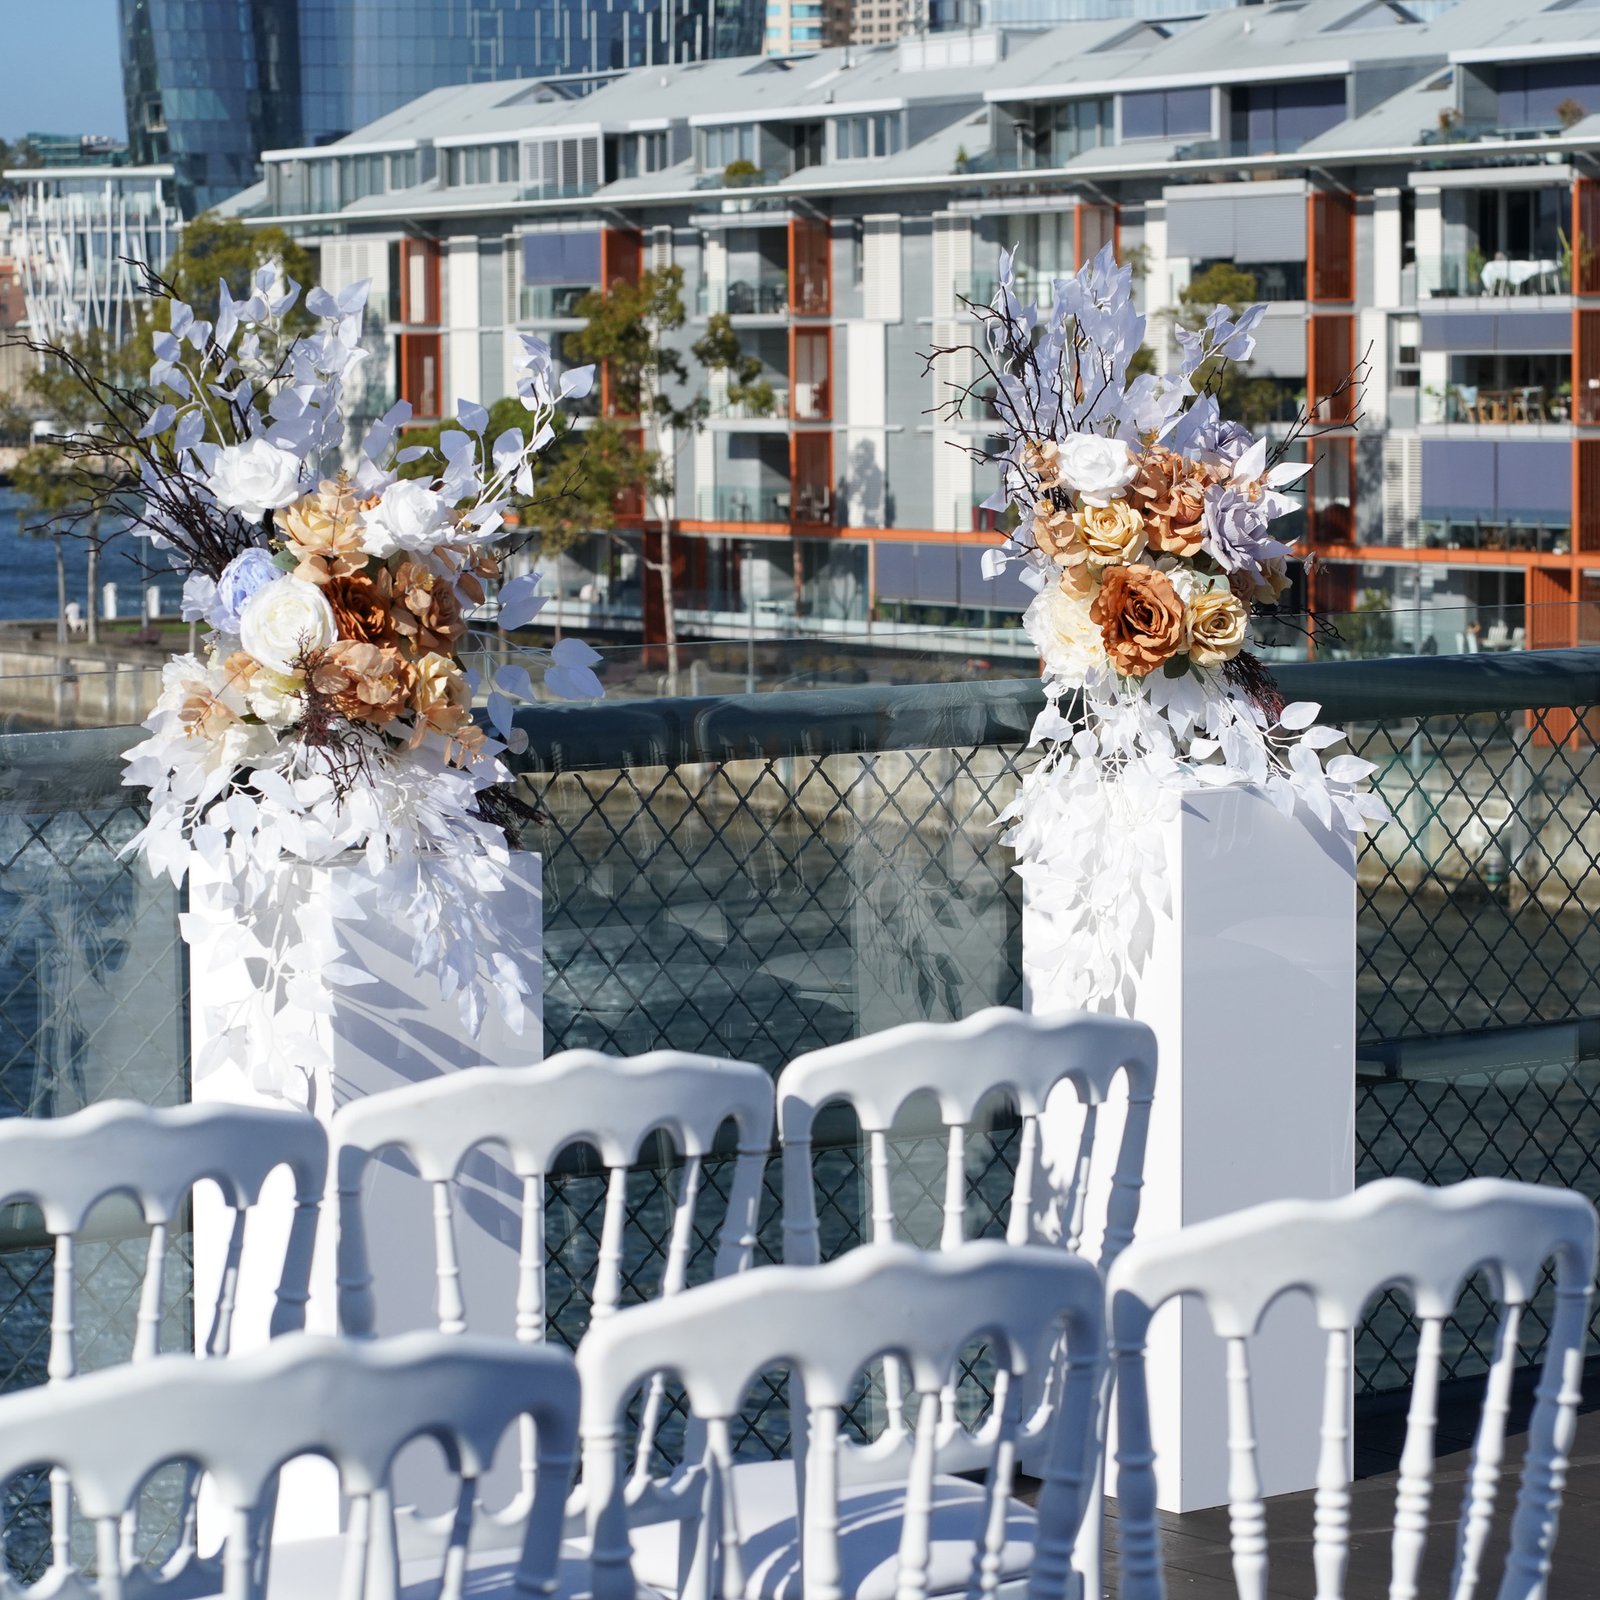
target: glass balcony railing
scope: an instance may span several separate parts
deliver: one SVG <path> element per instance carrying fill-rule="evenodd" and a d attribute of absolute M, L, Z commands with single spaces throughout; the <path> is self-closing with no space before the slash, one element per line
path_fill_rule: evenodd
<path fill-rule="evenodd" d="M 697 294 L 697 312 L 702 315 L 725 313 L 731 315 L 781 315 L 787 312 L 789 304 L 787 274 L 775 274 L 751 280 L 738 279 L 723 283 L 702 283 Z"/>
<path fill-rule="evenodd" d="M 1429 386 L 1420 391 L 1417 420 L 1423 424 L 1464 424 L 1517 425 L 1564 424 L 1571 420 L 1571 387 L 1564 383 L 1530 384 L 1500 387 L 1474 384 L 1449 384 L 1443 390 Z"/>
<path fill-rule="evenodd" d="M 586 295 L 594 291 L 595 284 L 575 285 L 526 285 L 521 288 L 519 300 L 519 318 L 524 321 L 538 321 L 576 319 L 580 317 L 577 307 Z"/>
<path fill-rule="evenodd" d="M 696 516 L 701 522 L 752 523 L 789 523 L 792 500 L 789 487 L 750 488 L 715 486 L 701 486 L 696 493 Z"/>
<path fill-rule="evenodd" d="M 1419 257 L 1416 264 L 1416 290 L 1418 298 L 1491 297 L 1512 297 L 1534 295 L 1564 295 L 1571 292 L 1570 256 L 1558 248 L 1515 256 L 1497 254 L 1488 258 L 1475 249 L 1434 257 Z"/>
<path fill-rule="evenodd" d="M 724 394 L 713 395 L 710 399 L 709 416 L 714 419 L 727 420 L 770 420 L 780 424 L 786 423 L 789 417 L 790 401 L 790 390 L 787 382 L 774 376 L 767 379 L 774 399 L 771 408 L 765 411 L 758 411 L 745 403 L 734 403 Z"/>
<path fill-rule="evenodd" d="M 1571 550 L 1571 524 L 1544 522 L 1532 517 L 1520 519 L 1502 514 L 1494 519 L 1473 519 L 1460 513 L 1432 510 L 1425 506 L 1418 523 L 1415 543 L 1418 547 L 1437 550 L 1496 551 L 1565 555 Z"/>

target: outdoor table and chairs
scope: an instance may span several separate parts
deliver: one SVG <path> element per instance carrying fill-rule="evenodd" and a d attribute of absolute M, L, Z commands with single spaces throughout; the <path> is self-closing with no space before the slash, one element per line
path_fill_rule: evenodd
<path fill-rule="evenodd" d="M 540 1593 L 561 1600 L 886 1600 L 975 1595 L 1057 1600 L 1100 1594 L 1106 1474 L 1115 1469 L 1120 1594 L 1150 1600 L 1165 1594 L 1145 1345 L 1152 1317 L 1178 1294 L 1199 1299 L 1224 1347 L 1215 1449 L 1227 1455 L 1231 1570 L 1242 1600 L 1268 1593 L 1263 1482 L 1252 1418 L 1252 1347 L 1265 1311 L 1287 1290 L 1310 1294 L 1326 1346 L 1314 1551 L 1318 1593 L 1336 1594 L 1353 1559 L 1347 1437 L 1355 1324 L 1378 1292 L 1403 1289 L 1421 1324 L 1414 1400 L 1388 1549 L 1402 1593 L 1424 1575 L 1442 1330 L 1468 1277 L 1485 1271 L 1502 1326 L 1452 1559 L 1471 1585 L 1486 1570 L 1521 1317 L 1551 1266 L 1555 1293 L 1505 1560 L 1517 1593 L 1537 1593 L 1548 1571 L 1575 1412 L 1597 1243 L 1595 1210 L 1575 1193 L 1487 1178 L 1439 1189 L 1388 1179 L 1331 1202 L 1277 1201 L 1144 1240 L 1137 1229 L 1148 1123 L 1161 1091 L 1153 1033 L 1107 1015 L 1033 1016 L 998 1007 L 952 1024 L 913 1023 L 795 1058 L 782 1071 L 668 1050 L 626 1059 L 572 1050 L 525 1068 L 473 1067 L 353 1102 L 330 1119 L 240 1107 L 116 1105 L 0 1128 L 0 1191 L 37 1198 L 53 1248 L 58 1293 L 48 1386 L 0 1398 L 0 1482 L 50 1466 L 50 1594 L 292 1600 L 391 1600 Z M 150 1236 L 132 1360 L 81 1377 L 71 1327 L 75 1248 L 98 1201 L 125 1194 Z M 198 1180 L 215 1180 L 234 1219 L 217 1229 L 216 1307 L 196 1324 L 195 1353 L 162 1353 L 167 1237 Z M 397 1160 L 431 1204 L 431 1233 L 399 1264 L 368 1253 L 373 1173 Z M 652 1292 L 624 1274 L 632 1187 L 658 1135 L 678 1153 L 676 1182 L 656 1181 L 668 1221 Z M 575 1145 L 605 1197 L 587 1247 L 547 1262 L 547 1193 Z M 504 1305 L 468 1304 L 461 1240 L 475 1228 L 513 1246 Z M 978 1196 L 968 1157 L 1002 1105 L 1015 1120 L 1017 1158 L 1008 1193 Z M 864 1180 L 850 1224 L 818 1130 L 844 1116 L 859 1129 Z M 774 1460 L 745 1456 L 752 1394 L 786 1395 L 788 1444 Z M 140 1519 L 152 1471 L 177 1463 L 158 1582 Z M 438 1507 L 408 1500 L 396 1464 L 431 1439 Z M 286 1226 L 259 1236 L 245 1225 L 286 1167 Z M 269 1307 L 240 1298 L 247 1237 L 277 1290 Z M 337 1332 L 305 1333 L 309 1305 L 336 1283 Z M 907 1180 L 933 1205 L 908 1243 L 898 1220 Z M 320 1479 L 279 1479 L 278 1468 L 309 1454 L 332 1463 Z M 287 1526 L 311 1504 L 328 1531 L 294 1536 Z M 991 1206 L 999 1236 L 972 1237 L 977 1199 Z M 765 1215 L 784 1264 L 758 1265 Z M 974 1408 L 964 1373 L 985 1371 L 988 1401 Z M 427 1328 L 381 1334 L 397 1307 Z M 335 1268 L 312 1268 L 317 1234 Z"/>

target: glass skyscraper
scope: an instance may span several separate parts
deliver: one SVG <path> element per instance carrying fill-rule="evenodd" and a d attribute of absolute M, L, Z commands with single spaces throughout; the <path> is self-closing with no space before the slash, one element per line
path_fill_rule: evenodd
<path fill-rule="evenodd" d="M 174 164 L 180 203 L 190 215 L 256 181 L 260 150 L 325 144 L 442 85 L 565 74 L 603 73 L 644 64 L 760 53 L 766 0 L 120 0 L 125 88 L 133 160 Z"/>

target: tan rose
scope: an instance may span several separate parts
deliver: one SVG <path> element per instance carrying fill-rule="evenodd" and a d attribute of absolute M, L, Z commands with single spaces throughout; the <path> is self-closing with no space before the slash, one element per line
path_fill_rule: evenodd
<path fill-rule="evenodd" d="M 473 724 L 471 716 L 471 693 L 465 673 L 448 657 L 431 652 L 416 662 L 413 670 L 412 705 L 416 718 L 415 745 L 430 731 L 442 734 L 454 745 L 464 750 L 476 750 L 483 742 L 483 732 Z"/>
<path fill-rule="evenodd" d="M 1143 677 L 1178 653 L 1184 634 L 1184 606 L 1166 575 L 1143 564 L 1113 566 L 1107 569 L 1090 611 L 1091 619 L 1100 627 L 1109 660 L 1116 670 L 1126 676 Z"/>
<path fill-rule="evenodd" d="M 333 611 L 339 638 L 387 646 L 395 641 L 396 634 L 392 612 L 392 584 L 389 572 L 380 566 L 372 574 L 330 579 L 321 589 Z"/>
<path fill-rule="evenodd" d="M 394 569 L 392 622 L 395 632 L 405 640 L 417 656 L 433 653 L 452 654 L 455 642 L 466 629 L 450 581 L 419 562 L 402 559 Z"/>
<path fill-rule="evenodd" d="M 316 492 L 303 497 L 281 513 L 277 519 L 286 539 L 286 550 L 300 562 L 293 575 L 305 581 L 323 585 L 334 579 L 354 577 L 364 571 L 368 558 L 362 546 L 357 504 L 347 481 L 324 481 Z"/>
<path fill-rule="evenodd" d="M 1202 592 L 1190 602 L 1185 621 L 1186 646 L 1191 661 L 1200 666 L 1217 666 L 1237 655 L 1243 644 L 1248 617 L 1245 605 L 1231 591 L 1218 589 Z"/>
<path fill-rule="evenodd" d="M 1147 542 L 1143 515 L 1126 501 L 1114 501 L 1103 506 L 1087 505 L 1073 516 L 1086 561 L 1098 567 L 1134 561 L 1144 550 Z"/>
<path fill-rule="evenodd" d="M 332 700 L 337 709 L 350 720 L 385 725 L 406 711 L 410 681 L 410 670 L 396 649 L 358 641 L 341 640 L 322 653 L 310 670 L 309 683 L 314 692 Z"/>

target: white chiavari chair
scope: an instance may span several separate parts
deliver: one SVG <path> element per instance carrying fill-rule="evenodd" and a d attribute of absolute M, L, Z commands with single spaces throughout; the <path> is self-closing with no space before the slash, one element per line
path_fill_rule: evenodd
<path fill-rule="evenodd" d="M 160 1354 L 163 1322 L 177 1298 L 181 1263 L 172 1255 L 197 1184 L 210 1179 L 223 1201 L 215 1215 L 226 1218 L 226 1244 L 210 1303 L 194 1305 L 195 1353 L 216 1358 L 230 1353 L 248 1220 L 271 1173 L 286 1167 L 295 1189 L 269 1330 L 272 1337 L 304 1327 L 319 1209 L 326 1181 L 327 1141 L 322 1125 L 303 1114 L 260 1108 L 199 1104 L 154 1108 L 130 1101 L 109 1101 L 59 1119 L 12 1119 L 0 1124 L 0 1200 L 31 1202 L 39 1211 L 53 1254 L 47 1379 L 52 1387 L 78 1379 L 80 1362 L 79 1287 L 86 1272 L 110 1270 L 111 1251 L 142 1236 L 146 1241 L 129 1359 L 140 1364 Z M 71 1489 L 67 1473 L 52 1474 L 52 1561 L 59 1566 L 67 1560 L 71 1526 Z M 130 1550 L 136 1533 L 131 1514 L 123 1531 Z M 194 1538 L 192 1502 L 183 1538 Z M 103 1258 L 98 1269 L 86 1258 L 91 1251 Z"/>
<path fill-rule="evenodd" d="M 93 1577 L 67 1557 L 46 1583 L 59 1600 L 192 1600 L 201 1595 L 238 1600 L 390 1600 L 574 1592 L 586 1587 L 586 1570 L 560 1555 L 564 1503 L 572 1472 L 579 1398 L 573 1361 L 565 1351 L 425 1333 L 362 1343 L 294 1334 L 223 1363 L 165 1357 L 87 1376 L 59 1391 L 32 1390 L 0 1399 L 0 1484 L 39 1464 L 58 1464 L 71 1476 L 82 1512 L 95 1528 Z M 179 1460 L 209 1478 L 223 1514 L 225 1539 L 215 1556 L 184 1548 L 159 1571 L 125 1551 L 118 1529 L 152 1471 Z M 377 1514 L 394 1457 L 407 1442 L 424 1436 L 440 1445 L 458 1482 L 458 1511 L 431 1549 L 400 1565 L 390 1527 Z M 526 1422 L 536 1439 L 536 1493 L 518 1550 L 486 1559 L 469 1552 L 476 1485 L 507 1428 Z M 348 1530 L 338 1539 L 272 1546 L 268 1541 L 278 1468 L 307 1452 L 331 1458 L 351 1507 Z M 0 1571 L 0 1596 L 27 1595 Z"/>
<path fill-rule="evenodd" d="M 1234 1578 L 1241 1600 L 1263 1600 L 1268 1593 L 1267 1524 L 1253 1420 L 1250 1343 L 1272 1301 L 1293 1290 L 1309 1295 L 1327 1340 L 1312 1553 L 1318 1600 L 1342 1596 L 1350 1550 L 1351 1494 L 1348 1460 L 1354 1329 L 1368 1302 L 1386 1288 L 1405 1292 L 1419 1325 L 1419 1342 L 1394 1506 L 1389 1593 L 1396 1600 L 1417 1596 L 1429 1527 L 1441 1521 L 1433 1502 L 1434 1440 L 1444 1327 L 1469 1276 L 1482 1271 L 1500 1307 L 1497 1340 L 1455 1534 L 1452 1577 L 1428 1588 L 1464 1600 L 1489 1592 L 1484 1562 L 1506 1450 L 1507 1423 L 1522 1322 L 1547 1262 L 1554 1267 L 1554 1312 L 1536 1394 L 1500 1593 L 1502 1600 L 1535 1600 L 1544 1593 L 1578 1402 L 1590 1293 L 1596 1269 L 1596 1215 L 1589 1201 L 1570 1191 L 1484 1178 L 1438 1189 L 1390 1178 L 1332 1202 L 1283 1201 L 1255 1207 L 1129 1247 L 1111 1271 L 1108 1287 L 1113 1349 L 1117 1368 L 1119 1565 L 1123 1600 L 1160 1600 L 1165 1592 L 1156 1515 L 1156 1478 L 1145 1385 L 1144 1350 L 1149 1322 L 1159 1306 L 1181 1294 L 1199 1298 L 1226 1350 L 1227 1434 L 1230 1540 Z"/>
<path fill-rule="evenodd" d="M 823 1266 L 765 1268 L 626 1311 L 591 1332 L 577 1355 L 583 1386 L 582 1454 L 592 1546 L 594 1600 L 625 1600 L 648 1569 L 665 1571 L 684 1600 L 920 1600 L 941 1595 L 1019 1595 L 1056 1600 L 1081 1593 L 1070 1555 L 1092 1484 L 1104 1350 L 1103 1283 L 1092 1266 L 1059 1250 L 984 1241 L 941 1253 L 894 1245 L 852 1252 Z M 758 1376 L 781 1363 L 796 1371 L 806 1410 L 793 1420 L 803 1513 L 771 1514 L 769 1502 L 742 1496 L 732 1437 L 746 1396 Z M 841 1471 L 844 1418 L 866 1369 L 887 1351 L 898 1356 L 912 1391 L 913 1443 L 901 1479 L 852 1488 Z M 941 1397 L 964 1347 L 986 1337 L 999 1370 L 1011 1379 L 996 1392 L 997 1425 L 986 1431 L 980 1482 L 950 1475 L 942 1458 Z M 690 1413 L 704 1430 L 705 1450 L 668 1474 L 628 1464 L 627 1407 L 664 1370 L 681 1384 Z M 1060 1402 L 1036 1510 L 1012 1498 L 1026 1372 L 1053 1357 L 1064 1334 L 1067 1350 Z"/>

